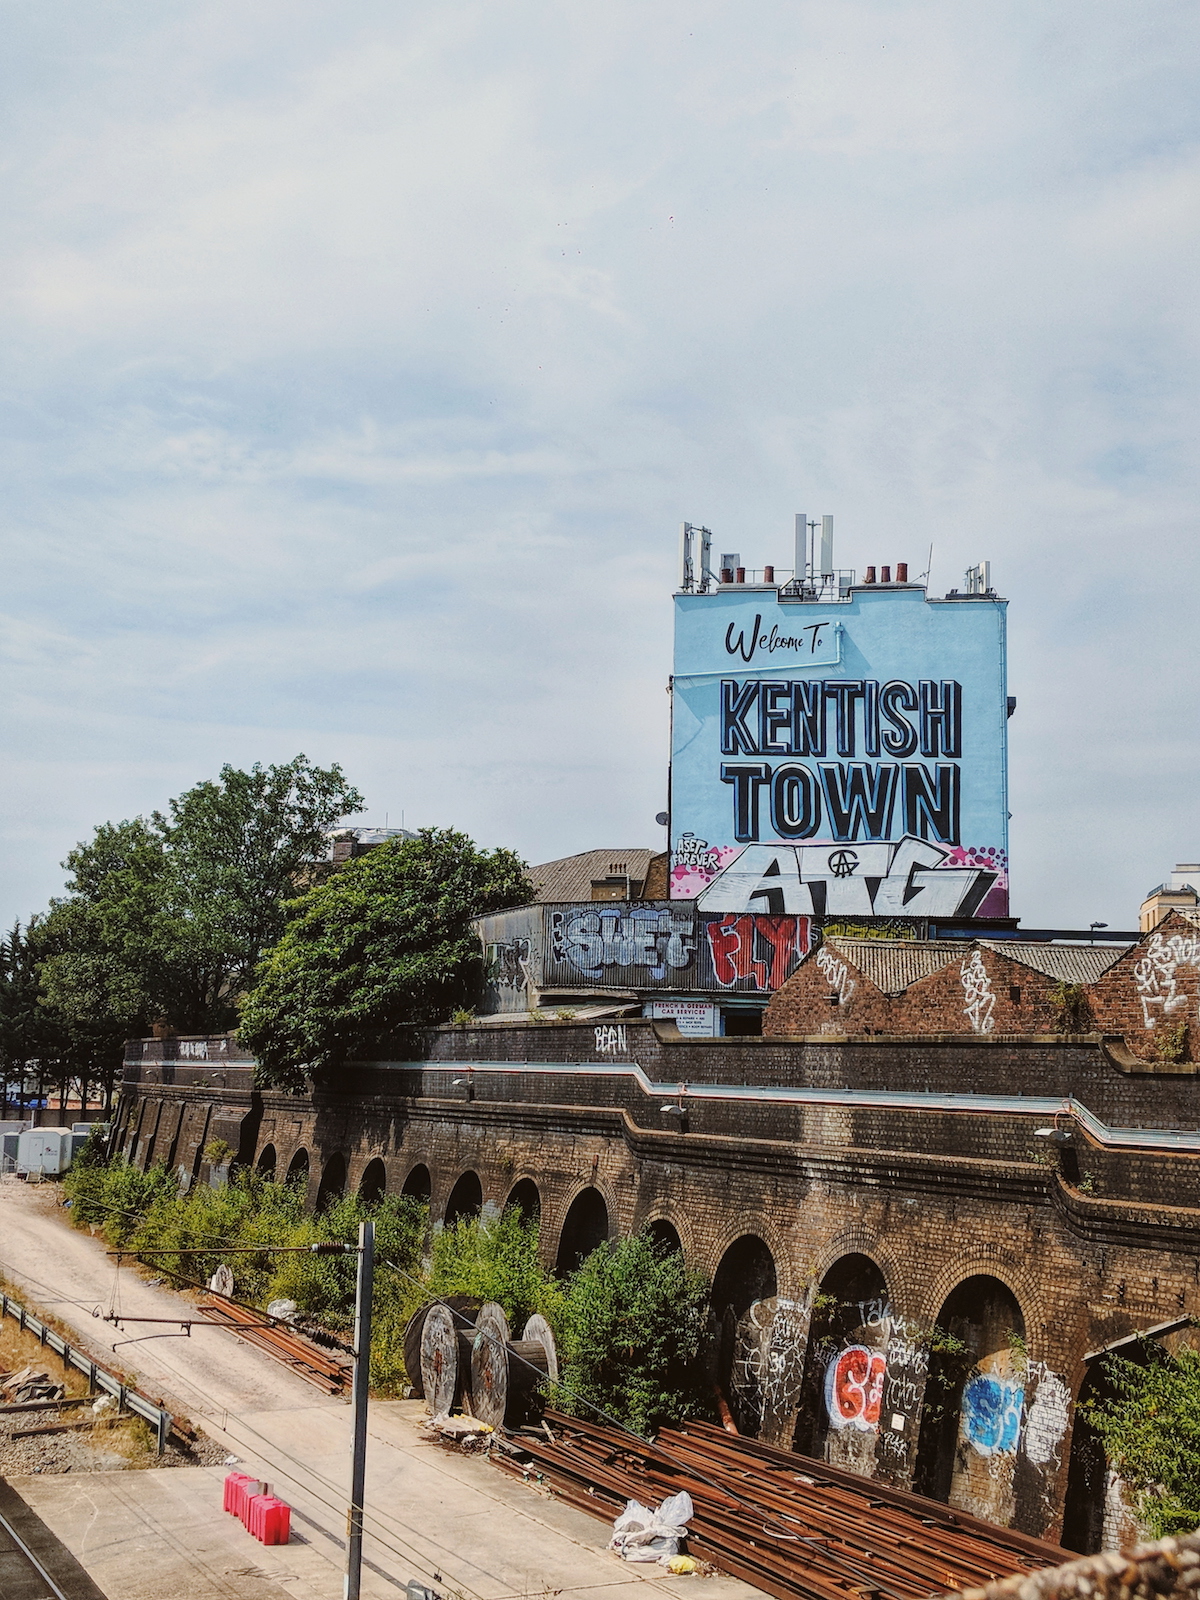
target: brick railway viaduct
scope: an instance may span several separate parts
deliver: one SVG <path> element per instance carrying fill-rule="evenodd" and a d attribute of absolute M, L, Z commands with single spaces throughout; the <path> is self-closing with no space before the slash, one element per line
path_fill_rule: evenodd
<path fill-rule="evenodd" d="M 641 1020 L 595 1025 L 566 1021 L 445 1027 L 424 1034 L 414 1060 L 354 1065 L 334 1092 L 295 1096 L 253 1089 L 253 1067 L 230 1037 L 150 1040 L 130 1044 L 114 1143 L 140 1165 L 164 1160 L 188 1183 L 213 1179 L 207 1156 L 222 1139 L 245 1165 L 307 1181 L 312 1202 L 350 1187 L 427 1198 L 433 1224 L 515 1203 L 540 1214 L 545 1262 L 566 1270 L 603 1239 L 649 1227 L 713 1280 L 715 1368 L 743 1428 L 1083 1550 L 1127 1536 L 1129 1515 L 1075 1401 L 1101 1384 L 1095 1353 L 1151 1328 L 1170 1347 L 1200 1308 L 1200 1066 L 1137 1059 L 1119 1039 L 1095 1035 L 937 1035 L 683 1039 L 672 1024 Z"/>

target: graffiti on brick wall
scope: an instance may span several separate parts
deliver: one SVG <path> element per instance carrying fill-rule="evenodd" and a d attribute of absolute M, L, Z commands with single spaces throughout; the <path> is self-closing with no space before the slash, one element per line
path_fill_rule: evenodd
<path fill-rule="evenodd" d="M 1061 1463 L 1062 1444 L 1069 1420 L 1071 1391 L 1063 1379 L 1042 1363 L 1031 1363 L 1025 1375 L 1027 1396 L 1030 1385 L 1035 1385 L 1033 1399 L 1027 1406 L 1024 1429 L 1024 1453 L 1035 1466 L 1048 1467 L 1053 1475 Z"/>
<path fill-rule="evenodd" d="M 822 946 L 817 955 L 816 961 L 832 992 L 838 996 L 839 1003 L 843 1005 L 848 1004 L 856 989 L 857 985 L 848 965 L 838 957 L 834 953 L 828 946 Z"/>
<path fill-rule="evenodd" d="M 887 1366 L 886 1357 L 883 1352 L 860 1345 L 851 1345 L 840 1351 L 827 1365 L 825 1380 L 825 1398 L 830 1424 L 834 1429 L 851 1428 L 871 1432 L 878 1428 Z"/>
<path fill-rule="evenodd" d="M 1188 1006 L 1188 995 L 1179 988 L 1178 974 L 1181 967 L 1200 969 L 1200 935 L 1176 933 L 1165 935 L 1156 931 L 1148 941 L 1145 953 L 1134 966 L 1133 974 L 1143 1013 L 1144 1026 L 1148 1031 L 1175 1012 Z"/>
<path fill-rule="evenodd" d="M 771 992 L 782 986 L 809 948 L 810 922 L 804 918 L 748 914 L 708 920 L 704 923 L 715 980 L 723 988 L 740 983 L 762 992 Z"/>
<path fill-rule="evenodd" d="M 965 1002 L 963 1010 L 971 1025 L 972 1030 L 977 1033 L 988 1033 L 994 1030 L 995 1024 L 993 1014 L 996 999 L 990 977 L 984 965 L 981 952 L 977 950 L 968 958 L 964 958 L 960 967 L 960 973 Z"/>
<path fill-rule="evenodd" d="M 613 1054 L 628 1053 L 628 1042 L 626 1026 L 619 1024 L 598 1025 L 594 1028 L 595 1048 L 598 1054 Z"/>
<path fill-rule="evenodd" d="M 962 1397 L 962 1433 L 967 1443 L 978 1453 L 985 1456 L 1008 1455 L 1015 1454 L 1020 1435 L 1025 1397 L 1024 1383 L 1020 1380 L 991 1373 L 976 1372 L 965 1384 Z"/>
<path fill-rule="evenodd" d="M 822 934 L 824 938 L 839 937 L 893 942 L 898 940 L 915 941 L 924 936 L 920 926 L 916 921 L 894 918 L 871 922 L 848 920 L 841 920 L 823 923 Z"/>
<path fill-rule="evenodd" d="M 760 1418 L 767 1413 L 784 1417 L 795 1410 L 800 1400 L 810 1315 L 809 1302 L 779 1297 L 753 1303 L 739 1325 L 731 1375 L 731 1388 L 744 1414 Z"/>
<path fill-rule="evenodd" d="M 693 964 L 695 952 L 695 926 L 691 910 L 677 910 L 648 904 L 624 909 L 603 910 L 575 907 L 552 911 L 549 918 L 549 941 L 551 960 L 566 964 L 583 976 L 598 980 L 614 969 L 642 969 L 646 978 L 657 981 L 686 972 Z"/>

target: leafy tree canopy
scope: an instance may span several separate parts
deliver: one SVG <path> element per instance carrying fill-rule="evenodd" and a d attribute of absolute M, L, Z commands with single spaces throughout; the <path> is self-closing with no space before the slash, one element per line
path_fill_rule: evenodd
<path fill-rule="evenodd" d="M 1148 1365 L 1110 1355 L 1104 1366 L 1114 1392 L 1112 1397 L 1084 1402 L 1081 1407 L 1101 1437 L 1108 1458 L 1137 1495 L 1139 1514 L 1155 1538 L 1200 1529 L 1200 1351 L 1182 1345 L 1172 1357 L 1161 1354 L 1158 1346 L 1147 1350 Z"/>
<path fill-rule="evenodd" d="M 202 782 L 147 819 L 102 824 L 66 858 L 68 896 L 55 902 L 36 930 L 43 1004 L 61 1024 L 118 1040 L 161 1019 L 185 1032 L 228 1028 L 236 1016 L 235 1003 L 264 949 L 278 938 L 286 922 L 285 903 L 313 876 L 325 845 L 325 833 L 339 817 L 362 809 L 362 798 L 336 765 L 323 770 L 301 755 L 286 764 L 242 771 L 225 765 L 218 780 Z"/>
<path fill-rule="evenodd" d="M 279 942 L 261 962 L 256 984 L 242 1002 L 239 1038 L 258 1058 L 261 1083 L 300 1091 L 307 1076 L 329 1076 L 351 1057 L 378 1052 L 405 1026 L 444 1021 L 455 1007 L 472 998 L 482 965 L 479 943 L 469 924 L 474 916 L 530 901 L 535 893 L 516 854 L 505 849 L 481 850 L 462 832 L 427 828 L 414 839 L 392 841 L 349 863 L 343 870 L 291 904 L 293 918 Z"/>

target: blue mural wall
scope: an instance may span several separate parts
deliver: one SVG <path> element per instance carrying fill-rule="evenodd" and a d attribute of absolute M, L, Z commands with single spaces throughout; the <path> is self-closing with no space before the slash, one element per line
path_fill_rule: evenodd
<path fill-rule="evenodd" d="M 921 586 L 858 585 L 845 600 L 782 599 L 775 588 L 725 585 L 710 594 L 676 594 L 672 740 L 671 897 L 696 899 L 698 910 L 723 914 L 1004 916 L 1008 909 L 1006 603 L 992 595 L 929 600 Z"/>

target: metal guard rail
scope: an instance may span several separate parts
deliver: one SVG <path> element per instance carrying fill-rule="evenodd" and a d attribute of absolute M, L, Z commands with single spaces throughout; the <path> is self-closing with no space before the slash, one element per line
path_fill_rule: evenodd
<path fill-rule="evenodd" d="M 87 1375 L 93 1390 L 100 1389 L 116 1397 L 120 1409 L 129 1411 L 145 1420 L 155 1431 L 158 1453 L 163 1455 L 174 1420 L 171 1412 L 157 1405 L 102 1366 L 6 1293 L 0 1292 L 0 1318 L 12 1316 L 22 1329 L 36 1333 L 41 1344 L 50 1348 L 68 1365 Z"/>

